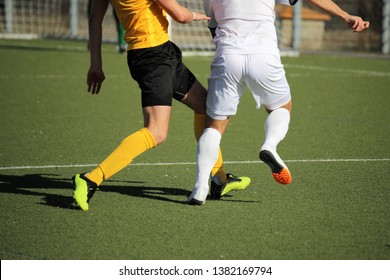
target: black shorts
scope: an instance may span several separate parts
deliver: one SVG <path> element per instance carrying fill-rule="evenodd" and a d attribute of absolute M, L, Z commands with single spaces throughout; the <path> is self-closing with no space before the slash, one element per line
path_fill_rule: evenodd
<path fill-rule="evenodd" d="M 172 98 L 179 101 L 185 96 L 196 80 L 195 76 L 190 71 L 183 63 L 181 50 L 173 43 L 169 41 L 159 46 L 150 48 L 132 50 L 128 51 L 127 58 L 129 68 L 131 75 L 138 83 L 142 93 L 142 107 L 159 105 L 172 106 Z"/>

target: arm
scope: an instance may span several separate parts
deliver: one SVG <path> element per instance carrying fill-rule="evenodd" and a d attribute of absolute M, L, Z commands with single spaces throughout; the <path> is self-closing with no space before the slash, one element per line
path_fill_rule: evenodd
<path fill-rule="evenodd" d="M 313 5 L 334 16 L 341 18 L 348 26 L 354 30 L 354 32 L 360 32 L 369 27 L 369 22 L 367 21 L 363 21 L 361 17 L 350 15 L 339 7 L 338 5 L 331 0 L 307 0 L 305 1 Z"/>
<path fill-rule="evenodd" d="M 90 59 L 90 66 L 89 70 L 87 74 L 87 78 L 88 92 L 91 92 L 93 94 L 98 94 L 100 90 L 102 84 L 105 78 L 102 68 L 101 43 L 102 45 L 102 22 L 108 6 L 109 0 L 93 0 L 92 3 L 91 12 L 89 18 L 89 37 Z"/>
<path fill-rule="evenodd" d="M 200 13 L 196 13 L 191 11 L 185 7 L 180 5 L 176 0 L 155 0 L 166 12 L 170 17 L 171 15 L 172 19 L 179 23 L 188 23 L 193 21 L 206 20 L 211 19 L 205 15 Z"/>

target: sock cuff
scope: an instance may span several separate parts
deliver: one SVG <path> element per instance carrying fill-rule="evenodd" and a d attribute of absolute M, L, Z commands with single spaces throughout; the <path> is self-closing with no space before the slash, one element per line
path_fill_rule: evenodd
<path fill-rule="evenodd" d="M 206 128 L 204 132 L 205 134 L 206 132 L 209 133 L 216 135 L 219 139 L 219 141 L 222 137 L 221 133 L 217 130 L 213 128 L 209 127 L 211 128 Z"/>
<path fill-rule="evenodd" d="M 271 114 L 275 112 L 278 114 L 285 114 L 287 113 L 289 117 L 290 115 L 289 109 L 288 111 L 286 108 L 281 107 L 279 108 L 278 108 L 274 110 L 269 114 Z"/>
<path fill-rule="evenodd" d="M 156 147 L 156 142 L 153 136 L 150 131 L 146 128 L 141 128 L 139 131 L 145 135 L 147 142 L 149 146 L 148 148 L 150 149 Z"/>
<path fill-rule="evenodd" d="M 101 184 L 104 179 L 104 173 L 102 169 L 99 164 L 99 166 L 97 167 L 92 171 L 91 172 L 84 175 L 85 178 L 94 183 L 98 186 Z"/>

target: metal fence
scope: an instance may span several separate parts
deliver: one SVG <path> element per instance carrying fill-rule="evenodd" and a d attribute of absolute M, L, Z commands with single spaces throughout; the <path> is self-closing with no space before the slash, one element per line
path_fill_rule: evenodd
<path fill-rule="evenodd" d="M 0 0 L 0 38 L 56 38 L 84 40 L 88 39 L 87 0 Z M 324 22 L 324 31 L 321 37 L 322 42 L 320 50 L 379 52 L 389 53 L 390 7 L 390 0 L 335 0 L 336 3 L 351 14 L 359 15 L 371 23 L 370 28 L 365 32 L 358 34 L 351 32 L 339 18 L 333 18 Z M 185 50 L 211 50 L 213 47 L 207 27 L 207 23 L 199 22 L 183 25 L 172 22 L 171 27 L 171 38 Z M 112 12 L 108 11 L 104 20 L 103 39 L 108 42 L 115 42 L 117 38 L 114 18 Z M 279 39 L 281 43 L 281 48 L 292 48 L 294 42 L 283 40 L 283 37 L 294 36 L 293 27 L 282 30 L 283 22 L 279 17 L 277 21 Z M 202 0 L 179 0 L 180 3 L 195 11 L 202 11 Z M 303 24 L 299 34 L 306 35 L 311 31 Z M 301 44 L 300 48 L 304 50 L 310 46 Z M 303 7 L 312 9 L 313 8 L 303 3 Z"/>

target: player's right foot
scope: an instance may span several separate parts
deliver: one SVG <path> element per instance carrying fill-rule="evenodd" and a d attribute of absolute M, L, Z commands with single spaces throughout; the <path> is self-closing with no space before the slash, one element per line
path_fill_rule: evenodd
<path fill-rule="evenodd" d="M 276 152 L 269 150 L 261 150 L 259 154 L 259 158 L 271 168 L 272 174 L 274 178 L 278 183 L 283 184 L 288 184 L 292 182 L 292 178 L 291 174 L 289 170 L 285 164 Z"/>
<path fill-rule="evenodd" d="M 72 178 L 74 189 L 73 196 L 77 204 L 82 210 L 87 211 L 88 211 L 89 207 L 89 200 L 91 199 L 97 188 L 97 185 L 93 182 L 88 179 L 82 174 L 77 174 Z"/>

